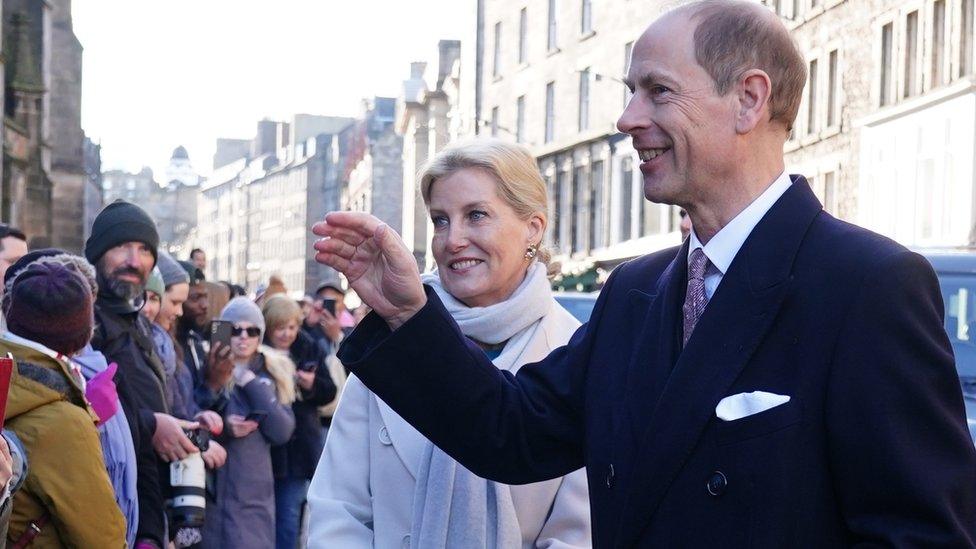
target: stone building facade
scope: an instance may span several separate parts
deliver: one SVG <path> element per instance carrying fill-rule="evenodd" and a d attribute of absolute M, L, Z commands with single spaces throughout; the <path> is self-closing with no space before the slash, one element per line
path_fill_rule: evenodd
<path fill-rule="evenodd" d="M 786 20 L 807 60 L 809 76 L 796 130 L 785 150 L 792 169 L 809 177 L 828 211 L 912 246 L 963 246 L 976 244 L 976 169 L 976 81 L 974 77 L 974 9 L 972 0 L 924 0 L 889 2 L 876 0 L 802 0 L 768 4 Z"/>
<path fill-rule="evenodd" d="M 402 238 L 412 250 L 421 270 L 433 268 L 433 261 L 428 249 L 432 233 L 429 219 L 421 195 L 417 175 L 429 159 L 450 142 L 474 132 L 475 128 L 460 114 L 462 97 L 465 91 L 461 84 L 461 42 L 454 40 L 441 40 L 438 45 L 438 57 L 435 63 L 415 62 L 411 64 L 410 78 L 403 83 L 403 94 L 397 99 L 396 131 L 403 139 L 401 200 L 403 216 L 402 225 Z"/>
<path fill-rule="evenodd" d="M 312 245 L 315 240 L 308 227 L 324 217 L 326 212 L 340 209 L 340 149 L 338 136 L 354 121 L 348 118 L 298 114 L 290 122 L 260 121 L 247 154 L 235 160 L 230 160 L 233 152 L 243 153 L 246 147 L 237 140 L 222 140 L 214 162 L 224 162 L 199 189 L 197 230 L 191 246 L 203 248 L 208 254 L 207 278 L 236 282 L 254 291 L 274 274 L 281 277 L 289 291 L 297 295 L 313 290 L 329 269 L 315 262 Z"/>
<path fill-rule="evenodd" d="M 82 250 L 87 227 L 86 208 L 93 208 L 99 190 L 92 187 L 92 169 L 100 169 L 99 149 L 90 145 L 81 126 L 82 47 L 73 31 L 70 0 L 6 0 L 2 3 L 4 70 L 4 87 L 3 168 L 0 187 L 0 219 L 22 228 L 28 236 L 31 247 L 56 246 L 76 253 Z"/>
<path fill-rule="evenodd" d="M 788 171 L 805 175 L 829 212 L 914 246 L 959 246 L 976 244 L 976 171 L 975 167 L 976 95 L 973 0 L 763 0 L 768 7 L 782 17 L 805 55 L 810 76 L 793 135 L 785 148 Z M 548 182 L 553 208 L 547 240 L 563 261 L 569 285 L 590 286 L 594 266 L 603 274 L 622 259 L 678 243 L 676 209 L 643 200 L 638 163 L 628 139 L 613 127 L 629 97 L 619 78 L 625 73 L 632 45 L 643 29 L 670 4 L 657 0 L 520 0 L 479 0 L 475 89 L 478 131 L 523 143 L 533 151 Z"/>
<path fill-rule="evenodd" d="M 346 148 L 347 154 L 342 160 L 343 165 L 348 165 L 350 169 L 343 179 L 344 188 L 342 202 L 343 209 L 371 213 L 400 233 L 404 222 L 402 194 L 403 166 L 402 162 L 403 138 L 395 132 L 394 125 L 396 98 L 377 97 L 365 102 L 363 114 L 348 130 L 347 136 L 353 145 Z"/>
<path fill-rule="evenodd" d="M 679 243 L 677 211 L 672 207 L 644 202 L 637 158 L 628 138 L 618 133 L 614 125 L 629 97 L 620 78 L 625 74 L 632 44 L 649 22 L 662 12 L 664 2 L 648 0 L 573 1 L 557 0 L 483 0 L 478 25 L 479 76 L 477 132 L 522 143 L 535 154 L 548 186 L 551 206 L 546 242 L 563 265 L 562 286 L 587 290 L 596 286 L 598 271 L 604 273 L 624 259 Z"/>

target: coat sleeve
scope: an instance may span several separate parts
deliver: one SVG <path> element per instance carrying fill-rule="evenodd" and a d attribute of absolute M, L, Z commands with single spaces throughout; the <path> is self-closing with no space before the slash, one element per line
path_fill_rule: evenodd
<path fill-rule="evenodd" d="M 267 412 L 267 416 L 261 420 L 259 428 L 262 434 L 270 445 L 274 446 L 286 443 L 290 439 L 295 427 L 295 418 L 290 405 L 282 405 L 276 397 L 273 386 L 273 381 L 263 376 L 258 376 L 242 388 L 251 410 L 262 410 Z"/>
<path fill-rule="evenodd" d="M 39 499 L 50 514 L 52 523 L 56 525 L 64 540 L 70 540 L 66 545 L 72 547 L 124 547 L 126 542 L 125 520 L 116 502 L 112 486 L 106 472 L 97 432 L 84 411 L 70 404 L 65 404 L 50 412 L 57 417 L 50 417 L 48 423 L 54 427 L 50 432 L 37 436 L 29 456 L 30 468 L 26 488 Z M 81 493 L 84 498 L 84 505 L 78 504 Z"/>
<path fill-rule="evenodd" d="M 348 380 L 327 436 L 327 441 L 309 488 L 308 499 L 310 512 L 308 549 L 326 549 L 330 547 L 373 547 L 373 521 L 372 498 L 370 489 L 369 422 L 369 392 L 359 380 L 352 376 Z"/>
<path fill-rule="evenodd" d="M 832 358 L 826 408 L 828 458 L 841 513 L 852 534 L 851 545 L 859 547 L 973 547 L 976 524 L 976 453 L 966 425 L 965 410 L 951 348 L 943 326 L 943 304 L 937 279 L 931 267 L 920 255 L 904 251 L 886 257 L 865 277 L 860 293 L 851 304 Z"/>
<path fill-rule="evenodd" d="M 540 362 L 523 366 L 515 376 L 494 366 L 482 350 L 465 337 L 431 288 L 427 287 L 427 305 L 393 333 L 376 314 L 369 315 L 343 344 L 338 357 L 379 397 L 441 449 L 477 475 L 506 484 L 526 484 L 560 477 L 583 467 L 583 416 L 585 383 L 593 338 L 598 329 L 608 294 L 612 295 L 613 273 L 598 299 L 590 322 L 577 330 L 567 345 L 556 349 Z"/>
<path fill-rule="evenodd" d="M 588 548 L 592 547 L 591 522 L 587 479 L 585 469 L 580 469 L 563 477 L 549 514 L 537 539 L 535 546 L 540 549 L 555 549 Z"/>

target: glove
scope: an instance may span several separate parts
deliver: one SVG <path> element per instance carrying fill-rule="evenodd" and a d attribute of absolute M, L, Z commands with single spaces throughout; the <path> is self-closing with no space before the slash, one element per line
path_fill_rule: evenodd
<path fill-rule="evenodd" d="M 117 413 L 119 404 L 117 389 L 113 379 L 118 367 L 117 363 L 113 362 L 103 371 L 94 376 L 86 385 L 86 397 L 99 419 L 98 425 L 102 425 Z"/>

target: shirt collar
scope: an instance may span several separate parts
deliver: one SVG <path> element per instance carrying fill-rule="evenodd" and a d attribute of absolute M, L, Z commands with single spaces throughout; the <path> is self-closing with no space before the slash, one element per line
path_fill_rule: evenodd
<path fill-rule="evenodd" d="M 707 244 L 703 246 L 697 236 L 693 226 L 689 238 L 689 262 L 692 251 L 698 248 L 702 248 L 710 263 L 724 275 L 727 271 L 736 255 L 755 227 L 781 196 L 790 188 L 792 182 L 785 170 L 765 191 L 716 234 L 712 238 Z"/>

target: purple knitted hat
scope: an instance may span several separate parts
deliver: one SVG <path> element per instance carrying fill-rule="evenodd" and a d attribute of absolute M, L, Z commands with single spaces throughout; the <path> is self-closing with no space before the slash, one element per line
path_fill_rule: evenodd
<path fill-rule="evenodd" d="M 53 262 L 36 262 L 29 265 L 14 278 L 8 294 L 4 299 L 7 326 L 10 332 L 43 345 L 68 357 L 81 349 L 90 341 L 94 325 L 93 308 L 93 298 L 89 283 L 78 273 L 61 264 Z"/>

